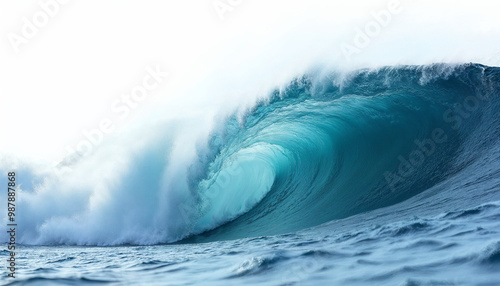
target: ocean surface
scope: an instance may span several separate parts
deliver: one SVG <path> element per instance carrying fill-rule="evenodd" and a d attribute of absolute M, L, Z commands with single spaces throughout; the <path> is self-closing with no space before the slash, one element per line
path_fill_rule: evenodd
<path fill-rule="evenodd" d="M 194 158 L 174 169 L 183 171 L 165 179 L 165 170 L 173 165 L 172 156 L 162 159 L 157 155 L 174 149 L 155 141 L 132 156 L 138 168 L 124 171 L 107 186 L 111 195 L 101 208 L 63 207 L 66 196 L 60 196 L 61 203 L 42 207 L 45 187 L 71 188 L 72 179 L 56 177 L 48 179 L 37 191 L 23 190 L 25 199 L 19 202 L 18 219 L 17 279 L 2 277 L 2 285 L 371 285 L 500 285 L 500 68 L 471 64 L 437 64 L 426 66 L 399 66 L 342 73 L 319 71 L 296 78 L 288 86 L 278 89 L 243 115 L 239 114 L 221 120 Z M 5 261 L 10 253 L 3 249 L 0 258 Z M 80 194 L 77 200 L 84 206 L 88 201 Z M 16 175 L 21 178 L 24 170 L 17 170 Z"/>

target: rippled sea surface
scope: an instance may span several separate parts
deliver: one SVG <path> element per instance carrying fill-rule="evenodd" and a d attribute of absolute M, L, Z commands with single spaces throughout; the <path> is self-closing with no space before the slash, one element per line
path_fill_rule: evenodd
<path fill-rule="evenodd" d="M 472 184 L 468 198 L 439 196 L 428 192 L 396 206 L 367 213 L 295 233 L 276 236 L 204 243 L 144 246 L 98 247 L 42 246 L 21 246 L 18 253 L 18 277 L 14 279 L 1 278 L 7 285 L 179 285 L 228 285 L 243 284 L 290 285 L 500 285 L 500 206 L 495 189 L 498 183 L 480 196 L 475 196 Z M 447 205 L 464 205 L 463 208 L 440 212 Z M 4 250 L 1 255 L 4 261 L 8 254 Z M 492 201 L 477 204 L 484 199 Z"/>

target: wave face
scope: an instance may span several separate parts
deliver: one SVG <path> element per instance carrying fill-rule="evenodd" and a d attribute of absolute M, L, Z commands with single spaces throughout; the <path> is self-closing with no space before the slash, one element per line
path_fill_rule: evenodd
<path fill-rule="evenodd" d="M 288 86 L 274 92 L 242 116 L 235 115 L 221 121 L 203 144 L 198 144 L 193 156 L 178 154 L 179 146 L 172 137 L 181 137 L 192 130 L 181 124 L 171 124 L 170 137 L 146 136 L 127 158 L 117 151 L 108 156 L 120 159 L 103 160 L 85 158 L 73 172 L 84 174 L 85 182 L 74 179 L 76 175 L 43 177 L 37 188 L 21 193 L 19 205 L 20 242 L 27 244 L 83 244 L 88 245 L 153 244 L 178 241 L 197 242 L 289 233 L 368 211 L 398 204 L 425 191 L 444 192 L 438 185 L 452 185 L 450 178 L 460 176 L 468 167 L 478 163 L 497 149 L 500 131 L 499 116 L 500 69 L 476 64 L 453 65 L 387 67 L 375 70 L 361 70 L 347 74 L 314 72 L 292 81 Z M 490 174 L 500 171 L 498 161 L 493 160 L 474 172 Z M 119 165 L 109 165 L 114 160 Z"/>
<path fill-rule="evenodd" d="M 420 193 L 458 173 L 491 146 L 498 143 L 498 96 L 500 89 L 500 69 L 469 64 L 460 66 L 438 65 L 419 67 L 401 67 L 359 71 L 345 77 L 309 75 L 296 80 L 283 90 L 274 92 L 269 101 L 261 103 L 239 122 L 234 118 L 227 122 L 222 133 L 212 138 L 211 149 L 214 153 L 204 172 L 207 176 L 197 184 L 199 208 L 196 220 L 200 228 L 218 226 L 226 220 L 230 221 L 214 230 L 186 241 L 202 241 L 271 235 L 296 231 L 363 212 L 396 204 Z"/>

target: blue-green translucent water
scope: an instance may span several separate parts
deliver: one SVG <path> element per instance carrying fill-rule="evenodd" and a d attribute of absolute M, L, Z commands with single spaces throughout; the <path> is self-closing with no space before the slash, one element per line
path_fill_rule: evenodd
<path fill-rule="evenodd" d="M 500 69 L 474 64 L 457 66 L 439 65 L 419 67 L 398 67 L 354 72 L 345 77 L 334 74 L 308 75 L 295 80 L 247 113 L 242 120 L 231 118 L 221 123 L 189 169 L 189 199 L 182 201 L 179 210 L 168 213 L 183 218 L 176 222 L 176 234 L 145 241 L 143 236 L 83 238 L 87 234 L 56 232 L 37 237 L 38 227 L 27 230 L 18 252 L 18 279 L 1 279 L 10 284 L 45 285 L 115 284 L 120 285 L 225 285 L 248 284 L 283 285 L 500 285 L 500 126 L 499 117 Z M 151 161 L 151 150 L 143 155 L 140 165 Z M 144 231 L 145 226 L 129 225 L 129 231 Z M 0 256 L 4 261 L 8 254 L 5 250 Z M 152 168 L 161 168 L 155 163 Z"/>

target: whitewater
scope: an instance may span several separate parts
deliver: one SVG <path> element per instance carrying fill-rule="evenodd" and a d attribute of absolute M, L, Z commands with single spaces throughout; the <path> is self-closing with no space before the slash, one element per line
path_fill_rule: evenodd
<path fill-rule="evenodd" d="M 129 14 L 117 14 L 116 23 L 123 23 L 125 34 L 117 33 L 116 44 L 103 45 L 102 57 L 95 51 L 68 64 L 78 69 L 88 61 L 119 63 L 117 70 L 127 61 L 143 68 L 130 54 L 137 49 L 144 55 L 165 55 L 158 65 L 147 62 L 146 71 L 154 67 L 162 77 L 148 96 L 113 134 L 107 135 L 89 152 L 62 152 L 61 141 L 67 140 L 64 130 L 35 124 L 47 120 L 30 114 L 31 106 L 52 102 L 55 122 L 76 122 L 70 113 L 92 117 L 85 106 L 105 102 L 103 110 L 115 105 L 116 97 L 99 100 L 80 83 L 87 80 L 103 87 L 101 71 L 93 67 L 74 79 L 52 77 L 75 93 L 76 107 L 65 101 L 67 90 L 53 88 L 64 96 L 52 98 L 48 91 L 36 93 L 44 85 L 9 83 L 10 74 L 41 77 L 41 70 L 24 68 L 37 57 L 41 66 L 55 63 L 64 67 L 67 61 L 57 55 L 64 50 L 86 50 L 93 36 L 108 39 L 101 27 L 115 7 L 102 3 L 102 14 L 80 3 L 80 8 L 96 17 L 86 41 L 71 41 L 33 51 L 42 40 L 26 44 L 25 55 L 5 59 L 11 70 L 0 70 L 1 82 L 12 95 L 17 88 L 34 93 L 38 99 L 9 105 L 4 114 L 17 105 L 27 108 L 16 124 L 25 128 L 18 132 L 3 122 L 0 128 L 3 134 L 17 134 L 0 143 L 0 185 L 8 186 L 8 172 L 16 173 L 16 251 L 17 277 L 14 281 L 2 273 L 1 285 L 257 285 L 500 285 L 500 56 L 500 27 L 492 0 L 475 5 L 465 2 L 398 1 L 398 6 L 382 1 L 358 1 L 342 5 L 315 0 L 308 3 L 259 4 L 243 3 L 226 14 L 224 21 L 206 22 L 205 10 L 180 5 L 177 10 L 164 11 L 151 4 L 124 8 Z M 355 46 L 356 38 L 383 15 L 380 35 L 366 38 L 367 44 L 346 57 L 345 46 Z M 0 260 L 9 259 L 9 214 L 0 211 Z M 169 31 L 171 49 L 145 39 L 166 37 L 163 31 Z M 191 36 L 187 39 L 171 19 L 182 22 Z M 128 47 L 130 34 L 145 41 Z M 64 32 L 47 30 L 36 36 L 41 38 Z M 142 18 L 145 23 L 131 23 L 130 14 Z M 1 192 L 0 205 L 7 205 L 7 193 Z M 53 70 L 55 75 L 72 74 L 64 70 Z"/>

